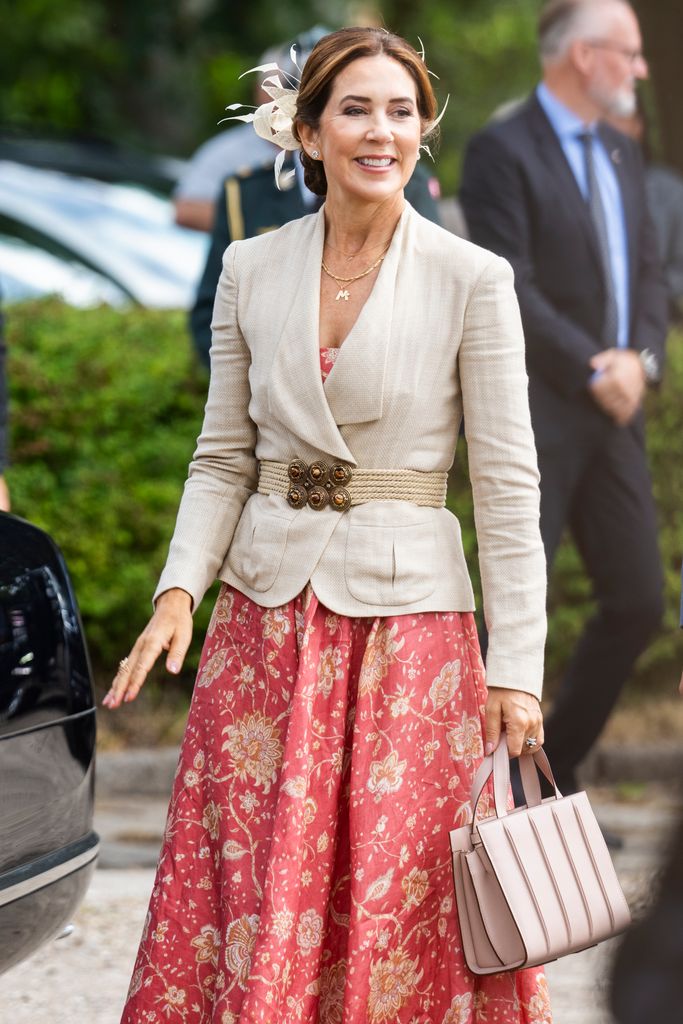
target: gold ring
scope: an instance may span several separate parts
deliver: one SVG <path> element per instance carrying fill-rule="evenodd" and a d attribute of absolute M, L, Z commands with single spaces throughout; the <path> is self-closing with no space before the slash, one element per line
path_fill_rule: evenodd
<path fill-rule="evenodd" d="M 119 672 L 123 671 L 127 668 L 129 660 L 127 656 L 125 657 L 119 661 Z"/>

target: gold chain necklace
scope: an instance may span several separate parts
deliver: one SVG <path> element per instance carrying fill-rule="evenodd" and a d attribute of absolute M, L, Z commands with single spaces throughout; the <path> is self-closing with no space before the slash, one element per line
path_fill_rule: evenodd
<path fill-rule="evenodd" d="M 321 258 L 321 263 L 323 271 L 339 285 L 339 290 L 335 298 L 336 301 L 343 300 L 348 301 L 350 294 L 348 288 L 343 288 L 342 285 L 347 285 L 356 281 L 366 276 L 378 267 L 383 260 L 389 247 L 390 242 L 374 263 L 360 274 L 350 277 L 340 277 L 333 273 L 327 266 L 323 258 Z"/>
<path fill-rule="evenodd" d="M 366 250 L 362 248 L 357 252 L 353 253 L 348 253 L 331 245 L 327 240 L 324 245 L 335 253 L 343 257 L 348 262 L 364 253 Z M 391 238 L 387 243 L 381 243 L 377 246 L 371 246 L 367 251 L 371 252 L 380 249 L 385 253 L 391 242 Z"/>

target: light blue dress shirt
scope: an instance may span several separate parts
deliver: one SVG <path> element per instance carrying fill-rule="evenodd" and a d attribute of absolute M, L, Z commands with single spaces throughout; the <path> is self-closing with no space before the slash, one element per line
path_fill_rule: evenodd
<path fill-rule="evenodd" d="M 598 135 L 594 134 L 593 150 L 596 174 L 606 221 L 611 267 L 618 313 L 619 328 L 616 344 L 625 348 L 629 342 L 629 261 L 628 238 L 622 197 L 618 179 L 610 157 Z M 586 131 L 595 132 L 595 123 L 587 125 L 549 90 L 542 82 L 535 90 L 538 100 L 557 136 L 584 199 L 588 200 L 588 192 L 584 150 L 579 136 Z"/>

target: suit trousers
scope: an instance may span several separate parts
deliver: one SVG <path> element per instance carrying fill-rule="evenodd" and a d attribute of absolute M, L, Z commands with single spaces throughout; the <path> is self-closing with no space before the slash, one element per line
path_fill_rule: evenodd
<path fill-rule="evenodd" d="M 545 724 L 545 746 L 561 791 L 569 793 L 577 790 L 576 769 L 600 734 L 635 663 L 659 625 L 663 610 L 663 575 L 657 540 L 657 522 L 645 447 L 642 418 L 621 429 L 607 420 L 595 434 L 549 447 L 539 445 L 538 458 L 541 475 L 541 529 L 549 570 L 566 526 L 570 530 L 591 580 L 596 606 L 573 653 Z"/>

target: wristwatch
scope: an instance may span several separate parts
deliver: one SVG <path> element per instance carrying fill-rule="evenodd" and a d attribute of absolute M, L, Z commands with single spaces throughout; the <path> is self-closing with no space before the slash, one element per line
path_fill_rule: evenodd
<path fill-rule="evenodd" d="M 659 362 L 656 355 L 650 350 L 646 348 L 639 352 L 639 359 L 644 372 L 645 380 L 648 385 L 653 385 L 659 383 L 660 379 L 660 371 Z"/>

